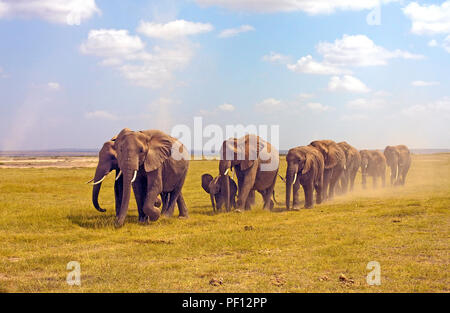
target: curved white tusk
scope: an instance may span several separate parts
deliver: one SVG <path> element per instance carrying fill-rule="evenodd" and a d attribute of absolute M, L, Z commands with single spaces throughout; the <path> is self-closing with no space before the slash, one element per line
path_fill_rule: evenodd
<path fill-rule="evenodd" d="M 293 183 L 295 183 L 297 177 L 297 173 L 296 172 L 294 178 Z"/>
<path fill-rule="evenodd" d="M 120 177 L 122 175 L 122 171 L 120 169 L 119 173 L 115 179 L 117 181 Z"/>
<path fill-rule="evenodd" d="M 131 181 L 132 184 L 135 180 L 137 175 L 137 171 L 135 169 L 134 174 L 134 175 Z"/>
<path fill-rule="evenodd" d="M 94 178 L 92 179 L 85 183 L 88 184 L 94 181 Z"/>
<path fill-rule="evenodd" d="M 227 169 L 224 174 L 225 175 L 227 175 L 229 171 L 229 169 Z"/>
<path fill-rule="evenodd" d="M 105 179 L 107 175 L 105 175 L 102 179 L 98 181 L 93 183 L 93 185 L 95 185 L 99 184 Z"/>

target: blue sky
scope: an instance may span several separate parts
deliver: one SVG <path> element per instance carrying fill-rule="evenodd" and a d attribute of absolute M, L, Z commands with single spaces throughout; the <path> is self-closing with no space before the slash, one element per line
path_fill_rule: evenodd
<path fill-rule="evenodd" d="M 192 125 L 194 116 L 202 116 L 204 125 L 253 124 L 280 125 L 280 149 L 307 144 L 316 139 L 345 140 L 359 148 L 382 148 L 389 144 L 406 144 L 413 148 L 450 148 L 450 1 L 300 0 L 253 0 L 127 1 L 112 0 L 24 1 L 0 0 L 0 150 L 19 150 L 65 148 L 96 148 L 125 127 L 137 130 L 158 128 L 168 132 L 177 124 Z"/>

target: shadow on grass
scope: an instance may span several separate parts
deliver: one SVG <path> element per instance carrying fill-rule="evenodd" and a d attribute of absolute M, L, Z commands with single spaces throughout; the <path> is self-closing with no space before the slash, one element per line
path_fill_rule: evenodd
<path fill-rule="evenodd" d="M 115 216 L 113 215 L 94 215 L 90 216 L 82 215 L 70 215 L 66 217 L 73 223 L 83 228 L 93 229 L 110 228 L 114 228 Z M 126 217 L 126 223 L 130 223 L 137 224 L 138 222 L 138 216 L 131 216 Z"/>

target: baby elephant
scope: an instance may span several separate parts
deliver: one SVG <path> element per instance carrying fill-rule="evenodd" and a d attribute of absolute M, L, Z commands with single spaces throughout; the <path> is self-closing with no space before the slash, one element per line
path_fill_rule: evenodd
<path fill-rule="evenodd" d="M 230 196 L 229 202 L 234 209 L 236 207 L 235 198 L 237 191 L 237 186 L 233 179 L 232 179 L 227 175 L 220 175 L 214 178 L 209 174 L 202 174 L 202 186 L 205 191 L 210 194 L 211 202 L 213 209 L 213 211 L 220 210 L 226 202 L 226 192 L 227 178 L 229 181 L 230 191 L 229 198 Z"/>

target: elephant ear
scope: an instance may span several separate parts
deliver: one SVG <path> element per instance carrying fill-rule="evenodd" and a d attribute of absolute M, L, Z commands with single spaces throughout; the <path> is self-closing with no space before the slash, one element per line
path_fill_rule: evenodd
<path fill-rule="evenodd" d="M 265 144 L 261 141 L 259 137 L 254 135 L 245 135 L 243 142 L 238 142 L 238 150 L 241 154 L 244 153 L 245 159 L 240 161 L 240 166 L 241 170 L 246 170 L 253 166 L 254 162 L 259 157 L 259 153 L 265 148 Z"/>
<path fill-rule="evenodd" d="M 313 166 L 314 160 L 314 159 L 313 155 L 309 154 L 306 155 L 306 160 L 302 170 L 302 175 L 303 175 L 309 172 Z"/>
<path fill-rule="evenodd" d="M 207 193 L 211 193 L 210 192 L 209 186 L 213 178 L 210 174 L 203 174 L 201 178 L 202 183 L 202 187 Z"/>
<path fill-rule="evenodd" d="M 329 169 L 333 168 L 338 164 L 340 156 L 339 154 L 339 150 L 335 147 L 330 147 L 328 150 L 327 158 L 325 166 L 325 169 Z"/>
<path fill-rule="evenodd" d="M 171 156 L 172 142 L 171 137 L 161 132 L 157 132 L 149 136 L 148 142 L 147 147 L 148 145 L 148 150 L 144 162 L 144 167 L 146 172 L 150 172 L 155 170 L 162 166 L 163 162 L 167 160 Z"/>

